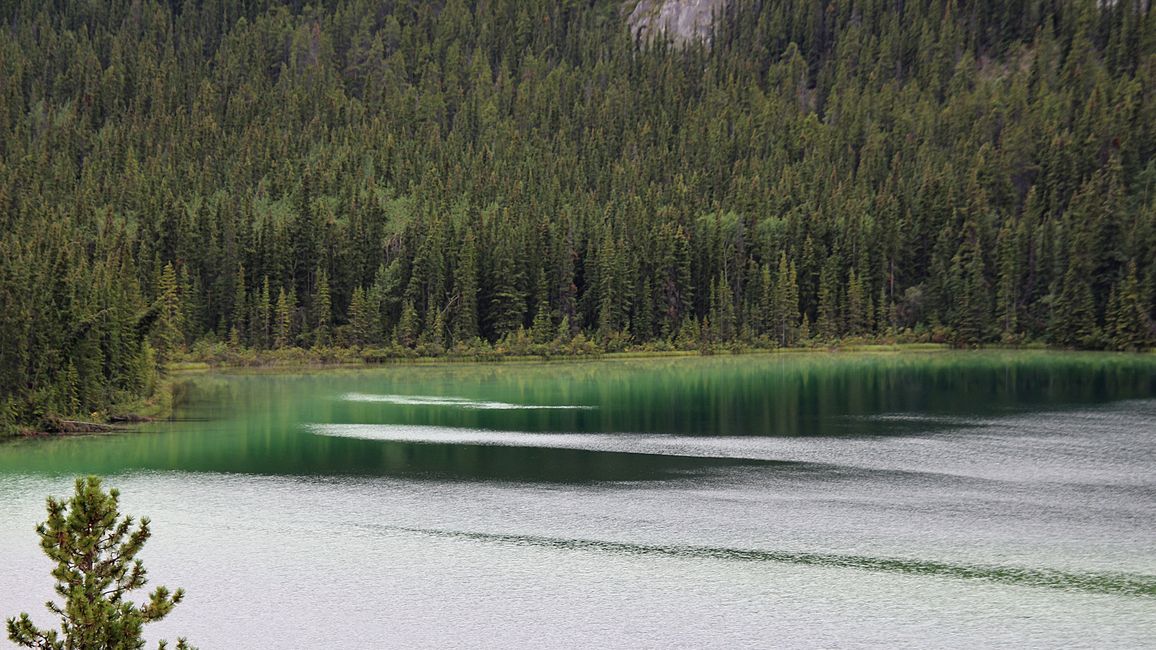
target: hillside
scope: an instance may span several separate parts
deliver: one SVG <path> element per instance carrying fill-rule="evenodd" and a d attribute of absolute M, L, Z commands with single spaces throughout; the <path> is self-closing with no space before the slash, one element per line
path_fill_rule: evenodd
<path fill-rule="evenodd" d="M 429 353 L 588 339 L 601 348 L 743 345 L 782 346 L 850 337 L 980 343 L 1037 341 L 1060 347 L 1140 349 L 1152 344 L 1156 277 L 1156 18 L 1146 3 L 907 1 L 794 0 L 722 3 L 705 38 L 670 43 L 639 34 L 622 2 L 569 0 L 247 2 L 115 0 L 97 3 L 6 0 L 0 8 L 0 419 L 10 424 L 105 410 L 152 389 L 158 367 L 189 350 L 355 346 Z"/>

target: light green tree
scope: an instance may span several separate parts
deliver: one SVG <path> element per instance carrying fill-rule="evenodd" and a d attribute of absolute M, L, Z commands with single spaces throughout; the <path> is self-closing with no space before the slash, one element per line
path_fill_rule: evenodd
<path fill-rule="evenodd" d="M 47 503 L 48 519 L 36 527 L 42 549 L 55 564 L 52 574 L 56 581 L 55 591 L 65 603 L 47 602 L 46 607 L 61 619 L 60 630 L 37 628 L 26 613 L 7 620 L 8 638 L 19 646 L 47 650 L 125 650 L 143 648 L 142 625 L 164 619 L 185 596 L 182 588 L 172 592 L 162 585 L 151 592 L 146 603 L 139 606 L 126 598 L 127 593 L 145 587 L 147 570 L 136 556 L 151 535 L 148 518 L 142 518 L 136 526 L 131 516 L 121 518 L 118 508 L 119 492 L 115 489 L 105 492 L 98 476 L 76 479 L 74 495 L 67 501 L 49 497 Z M 186 650 L 190 647 L 182 637 L 177 644 L 178 650 Z"/>

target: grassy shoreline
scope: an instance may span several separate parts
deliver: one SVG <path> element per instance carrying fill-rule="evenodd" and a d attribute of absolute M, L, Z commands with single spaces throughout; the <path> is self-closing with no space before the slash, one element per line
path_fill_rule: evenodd
<path fill-rule="evenodd" d="M 957 349 L 948 345 L 929 342 L 860 342 L 856 341 L 825 345 L 770 347 L 739 345 L 716 346 L 706 349 L 636 347 L 618 350 L 604 350 L 592 345 L 576 349 L 553 346 L 534 346 L 530 349 L 476 348 L 453 348 L 430 353 L 420 349 L 394 347 L 386 348 L 331 347 L 323 348 L 293 348 L 266 350 L 217 348 L 208 353 L 190 352 L 165 366 L 170 371 L 236 368 L 273 368 L 326 367 L 330 365 L 371 365 L 449 363 L 492 363 L 538 361 L 566 362 L 617 359 L 659 359 L 671 357 L 779 354 L 825 354 L 845 352 L 930 352 L 934 350 Z M 1033 346 L 988 346 L 980 349 L 1047 349 Z"/>
<path fill-rule="evenodd" d="M 781 348 L 747 347 L 722 347 L 707 351 L 680 349 L 631 349 L 619 351 L 597 351 L 578 354 L 556 353 L 523 353 L 501 352 L 382 355 L 375 349 L 366 351 L 356 348 L 294 349 L 288 352 L 275 350 L 261 351 L 246 350 L 242 357 L 225 356 L 199 357 L 189 355 L 166 366 L 167 373 L 244 369 L 347 368 L 399 365 L 418 365 L 548 362 L 568 363 L 602 360 L 662 358 L 685 358 L 707 356 L 790 355 L 803 354 L 833 354 L 855 352 L 935 352 L 956 349 L 946 344 L 930 343 L 852 343 L 826 346 L 801 346 Z M 1043 349 L 1047 348 L 989 346 L 981 349 Z"/>
<path fill-rule="evenodd" d="M 54 417 L 55 427 L 24 427 L 10 433 L 10 437 L 31 437 L 92 434 L 123 431 L 132 424 L 169 418 L 179 402 L 174 396 L 174 384 L 185 374 L 225 371 L 280 371 L 366 368 L 388 366 L 419 366 L 500 363 L 569 363 L 608 360 L 683 358 L 706 356 L 750 356 L 864 353 L 932 353 L 962 350 L 945 343 L 916 342 L 842 341 L 830 344 L 783 347 L 765 347 L 736 345 L 718 346 L 707 349 L 632 349 L 606 352 L 591 345 L 574 352 L 542 349 L 535 353 L 509 350 L 446 350 L 436 354 L 422 354 L 407 348 L 330 348 L 271 350 L 216 348 L 213 355 L 189 353 L 166 365 L 153 394 L 118 406 L 96 417 L 69 419 Z M 991 344 L 962 351 L 1027 350 L 1063 353 L 1069 351 L 1040 344 L 1016 345 Z M 1120 353 L 1156 356 L 1156 350 L 1138 353 Z"/>

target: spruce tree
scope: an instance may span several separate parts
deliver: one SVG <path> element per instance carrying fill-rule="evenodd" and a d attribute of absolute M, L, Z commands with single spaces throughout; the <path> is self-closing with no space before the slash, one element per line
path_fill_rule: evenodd
<path fill-rule="evenodd" d="M 1111 303 L 1107 320 L 1111 344 L 1115 349 L 1125 351 L 1135 351 L 1147 349 L 1151 346 L 1153 337 L 1152 326 L 1142 302 L 1135 260 L 1130 260 L 1123 276 L 1113 288 Z"/>
<path fill-rule="evenodd" d="M 312 298 L 312 318 L 314 345 L 318 347 L 323 347 L 329 345 L 331 341 L 331 322 L 332 306 L 328 274 L 324 268 L 319 267 L 316 273 L 315 286 Z"/>
<path fill-rule="evenodd" d="M 356 287 L 353 292 L 349 309 L 350 315 L 349 329 L 350 333 L 350 343 L 359 346 L 363 346 L 371 343 L 373 339 L 374 323 L 374 315 L 365 289 L 361 287 Z"/>
<path fill-rule="evenodd" d="M 181 294 L 176 272 L 171 262 L 165 264 L 157 285 L 159 314 L 154 328 L 153 347 L 156 351 L 158 364 L 163 366 L 178 349 L 183 346 L 184 338 L 183 330 L 184 309 L 181 303 Z"/>
<path fill-rule="evenodd" d="M 821 337 L 828 340 L 836 339 L 843 332 L 840 304 L 839 281 L 839 259 L 834 255 L 830 255 L 824 264 L 820 275 L 818 299 L 818 313 L 816 323 L 816 333 Z"/>
<path fill-rule="evenodd" d="M 866 293 L 860 277 L 854 268 L 849 271 L 847 286 L 847 332 L 852 335 L 860 335 L 866 332 L 868 328 L 869 316 L 869 297 Z"/>
<path fill-rule="evenodd" d="M 404 301 L 401 314 L 396 331 L 396 340 L 399 345 L 411 348 L 417 345 L 421 332 L 420 318 L 414 305 L 411 301 Z"/>
<path fill-rule="evenodd" d="M 989 286 L 986 277 L 985 263 L 978 230 L 973 222 L 964 227 L 965 237 L 952 261 L 952 280 L 949 286 L 956 298 L 956 303 L 951 324 L 954 329 L 957 343 L 964 345 L 976 345 L 986 340 L 990 326 L 991 302 Z"/>
<path fill-rule="evenodd" d="M 554 332 L 548 297 L 547 283 L 544 270 L 540 268 L 537 275 L 535 294 L 538 298 L 530 331 L 531 340 L 535 343 L 540 344 L 547 343 L 553 338 Z"/>
<path fill-rule="evenodd" d="M 128 594 L 145 586 L 147 572 L 137 555 L 151 536 L 150 521 L 144 517 L 137 524 L 131 516 L 122 518 L 118 509 L 119 493 L 115 488 L 105 493 L 98 477 L 76 479 L 74 495 L 66 501 L 50 497 L 47 502 L 48 519 L 36 527 L 42 549 L 55 564 L 52 575 L 56 581 L 55 593 L 65 601 L 47 603 L 48 610 L 61 618 L 59 630 L 37 628 L 27 613 L 7 620 L 8 638 L 19 646 L 47 650 L 144 648 L 143 625 L 164 619 L 185 596 L 182 588 L 172 592 L 162 586 L 152 590 L 145 605 L 138 605 L 127 598 Z M 190 647 L 183 638 L 178 640 L 177 649 L 186 649 Z"/>
<path fill-rule="evenodd" d="M 800 320 L 800 306 L 797 270 L 793 261 L 788 266 L 786 254 L 781 253 L 776 275 L 775 306 L 774 311 L 777 316 L 776 333 L 779 345 L 785 347 L 794 343 Z M 809 333 L 803 337 L 808 338 Z"/>
<path fill-rule="evenodd" d="M 776 300 L 777 286 L 772 277 L 770 264 L 763 264 L 760 269 L 759 296 L 757 304 L 757 313 L 755 319 L 756 331 L 760 334 L 770 334 L 774 339 L 774 333 L 780 320 L 780 316 L 777 310 L 778 305 Z"/>
<path fill-rule="evenodd" d="M 1001 228 L 997 240 L 997 269 L 996 316 L 1000 330 L 1006 337 L 1018 332 L 1019 276 L 1019 267 L 1021 263 L 1018 237 L 1019 231 L 1012 220 L 1006 220 Z"/>
<path fill-rule="evenodd" d="M 246 319 L 248 312 L 248 294 L 246 288 L 246 272 L 243 264 L 239 264 L 234 275 L 233 286 L 232 313 L 229 334 L 231 344 L 237 347 L 245 345 L 247 329 Z"/>
<path fill-rule="evenodd" d="M 291 302 L 283 286 L 279 291 L 275 312 L 273 348 L 280 349 L 288 347 L 292 344 L 292 323 L 294 306 Z"/>
<path fill-rule="evenodd" d="M 256 347 L 263 349 L 270 347 L 270 335 L 272 327 L 273 313 L 273 306 L 271 302 L 271 298 L 269 278 L 265 276 L 254 306 L 254 313 L 251 324 L 253 329 L 249 340 Z"/>
<path fill-rule="evenodd" d="M 470 231 L 465 237 L 454 271 L 453 293 L 454 297 L 451 332 L 453 340 L 457 342 L 471 341 L 478 336 L 478 305 L 477 252 L 474 234 Z"/>

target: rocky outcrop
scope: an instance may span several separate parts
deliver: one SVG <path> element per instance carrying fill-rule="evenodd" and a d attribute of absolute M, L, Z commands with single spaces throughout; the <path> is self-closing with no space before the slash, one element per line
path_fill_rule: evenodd
<path fill-rule="evenodd" d="M 664 34 L 676 44 L 680 45 L 695 40 L 701 40 L 710 45 L 712 17 L 726 6 L 730 0 L 627 0 L 624 8 L 629 12 L 627 20 L 634 38 L 649 41 Z"/>

